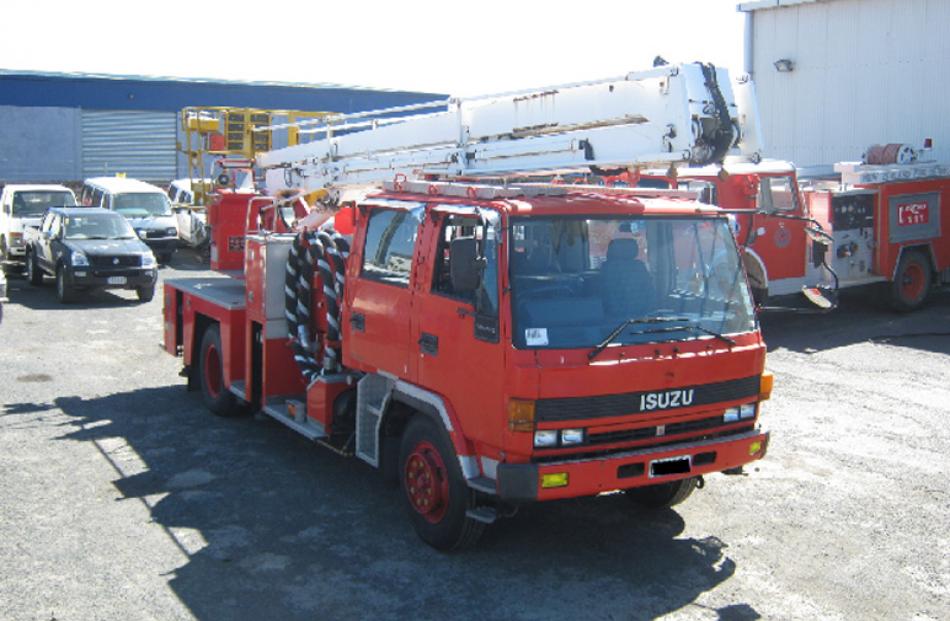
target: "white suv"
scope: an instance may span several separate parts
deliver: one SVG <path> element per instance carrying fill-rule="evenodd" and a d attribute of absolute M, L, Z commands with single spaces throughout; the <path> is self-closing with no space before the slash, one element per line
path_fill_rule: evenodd
<path fill-rule="evenodd" d="M 37 228 L 49 207 L 76 206 L 76 200 L 72 191 L 63 185 L 34 185 L 12 184 L 4 186 L 0 195 L 0 260 L 23 261 L 25 255 L 24 232 L 27 227 Z"/>
<path fill-rule="evenodd" d="M 80 204 L 84 206 L 101 207 L 114 211 L 127 218 L 138 235 L 151 249 L 161 263 L 169 262 L 178 245 L 178 232 L 176 220 L 168 197 L 161 188 L 138 180 L 120 177 L 98 177 L 85 180 L 80 197 Z"/>

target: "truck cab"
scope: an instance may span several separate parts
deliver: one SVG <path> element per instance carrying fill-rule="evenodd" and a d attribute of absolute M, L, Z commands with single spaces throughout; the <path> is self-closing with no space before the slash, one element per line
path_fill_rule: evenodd
<path fill-rule="evenodd" d="M 643 176 L 648 179 L 663 179 L 675 188 L 696 192 L 700 201 L 716 205 L 733 213 L 738 227 L 737 237 L 742 251 L 743 261 L 756 302 L 762 304 L 770 297 L 800 293 L 803 285 L 812 284 L 816 276 L 806 229 L 809 224 L 807 205 L 800 190 L 795 168 L 791 163 L 777 160 L 765 160 L 758 163 L 727 163 L 724 167 L 712 166 L 681 170 L 676 179 L 668 179 L 661 173 Z"/>
<path fill-rule="evenodd" d="M 25 231 L 29 228 L 37 228 L 46 211 L 51 207 L 76 206 L 76 199 L 71 189 L 61 185 L 37 185 L 11 184 L 4 186 L 0 196 L 0 260 L 23 261 L 25 256 Z"/>

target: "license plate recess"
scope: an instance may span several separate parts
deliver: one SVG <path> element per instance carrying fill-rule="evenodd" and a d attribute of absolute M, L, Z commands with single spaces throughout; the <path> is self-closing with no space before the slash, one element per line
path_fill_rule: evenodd
<path fill-rule="evenodd" d="M 676 474 L 688 474 L 691 470 L 691 456 L 680 456 L 665 458 L 654 460 L 650 463 L 650 477 L 664 476 Z"/>

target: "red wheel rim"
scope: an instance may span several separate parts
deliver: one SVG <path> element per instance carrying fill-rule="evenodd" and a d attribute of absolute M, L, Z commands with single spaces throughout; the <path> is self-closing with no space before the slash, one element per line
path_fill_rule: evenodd
<path fill-rule="evenodd" d="M 429 441 L 419 441 L 406 461 L 404 476 L 405 491 L 412 507 L 430 523 L 439 523 L 447 512 L 449 500 L 449 486 L 447 469 L 437 449 Z"/>
<path fill-rule="evenodd" d="M 204 374 L 206 387 L 209 394 L 212 398 L 217 398 L 221 391 L 222 386 L 221 361 L 220 354 L 213 343 L 207 349 L 204 356 Z"/>
<path fill-rule="evenodd" d="M 901 276 L 901 290 L 902 294 L 906 300 L 913 301 L 918 299 L 922 295 L 924 287 L 924 272 L 922 267 L 916 263 L 909 263 L 905 268 Z"/>

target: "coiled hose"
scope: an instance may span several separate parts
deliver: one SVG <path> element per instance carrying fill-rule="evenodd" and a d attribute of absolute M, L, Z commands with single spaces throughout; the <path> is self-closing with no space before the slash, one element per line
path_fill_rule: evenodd
<path fill-rule="evenodd" d="M 296 363 L 308 385 L 321 375 L 336 373 L 342 369 L 341 358 L 342 333 L 340 329 L 342 301 L 345 281 L 345 265 L 349 252 L 349 242 L 333 229 L 300 233 L 293 241 L 287 261 L 285 283 L 285 315 L 288 326 L 288 334 Z M 320 291 L 325 303 L 327 331 L 322 340 L 316 332 L 316 324 L 313 320 L 313 303 L 312 286 L 316 283 L 315 274 L 319 275 Z"/>

